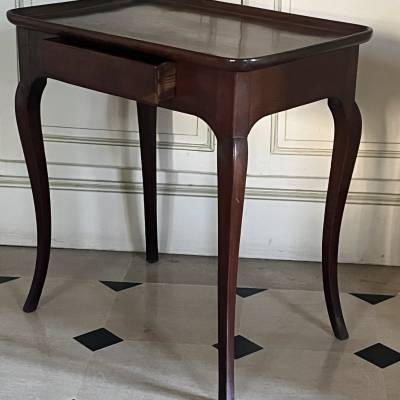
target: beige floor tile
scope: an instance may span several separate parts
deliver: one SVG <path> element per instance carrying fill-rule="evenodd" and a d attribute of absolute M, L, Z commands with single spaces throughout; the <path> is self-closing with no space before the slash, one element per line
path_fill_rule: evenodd
<path fill-rule="evenodd" d="M 183 284 L 217 285 L 217 259 L 214 257 L 205 257 L 178 255 L 161 254 L 159 262 L 151 264 L 147 263 L 144 254 L 135 254 L 132 259 L 125 280 L 130 280 L 142 282 Z"/>
<path fill-rule="evenodd" d="M 400 363 L 390 366 L 383 370 L 384 377 L 385 381 L 387 397 L 387 400 L 400 400 Z"/>
<path fill-rule="evenodd" d="M 245 259 L 239 259 L 238 286 L 307 290 L 322 291 L 322 276 L 320 263 L 273 260 Z M 159 263 L 147 264 L 143 254 L 135 254 L 132 260 L 126 279 L 160 283 L 198 284 L 203 285 L 217 285 L 217 257 L 205 257 L 161 254 Z M 340 286 L 342 292 L 384 293 L 393 294 L 400 292 L 400 268 L 383 266 L 341 264 L 339 268 Z"/>
<path fill-rule="evenodd" d="M 270 288 L 308 290 L 322 291 L 322 274 L 321 263 L 274 260 L 241 259 L 239 270 L 239 284 L 246 286 L 258 286 Z M 385 293 L 392 294 L 400 292 L 400 268 L 394 267 L 367 265 L 339 264 L 339 277 L 340 291 L 345 292 Z"/>
<path fill-rule="evenodd" d="M 95 353 L 89 365 L 83 385 L 79 392 L 77 400 L 103 400 L 107 399 L 130 400 L 202 400 L 215 399 L 217 392 L 217 351 L 210 346 L 188 345 L 177 345 L 172 343 L 124 342 L 109 348 Z"/>
<path fill-rule="evenodd" d="M 284 348 L 355 352 L 378 341 L 374 310 L 373 306 L 348 294 L 342 294 L 343 309 L 351 336 L 348 341 L 340 341 L 333 337 L 322 292 L 272 289 L 247 298 L 237 298 L 236 334 L 240 334 L 264 347 L 273 348 Z M 123 339 L 132 340 L 201 344 L 214 344 L 217 340 L 217 297 L 216 288 L 211 286 L 156 284 L 147 283 L 124 291 L 119 294 L 105 326 Z"/>
<path fill-rule="evenodd" d="M 378 334 L 378 340 L 387 346 L 391 347 L 400 353 L 400 295 L 399 295 L 391 299 L 385 301 L 374 306 L 376 314 L 377 326 L 379 327 Z M 400 375 L 399 380 L 400 382 Z"/>
<path fill-rule="evenodd" d="M 53 277 L 74 279 L 113 280 L 123 280 L 129 268 L 129 265 L 133 256 L 132 253 L 126 252 L 96 251 L 78 250 L 52 249 L 49 270 L 49 276 Z"/>
<path fill-rule="evenodd" d="M 33 337 L 23 337 L 6 336 L 0 333 L 0 399 L 5 400 L 70 400 L 75 399 L 79 388 L 82 383 L 84 372 L 91 354 L 82 350 L 81 346 L 75 341 Z"/>
<path fill-rule="evenodd" d="M 48 274 L 49 277 L 72 279 L 114 280 L 122 280 L 127 273 L 132 256 L 132 253 L 101 251 L 75 250 L 66 249 L 52 249 L 50 259 Z M 0 246 L 0 276 L 13 276 L 32 277 L 34 271 L 36 252 L 35 248 Z"/>
<path fill-rule="evenodd" d="M 0 285 L 0 318 L 1 322 L 0 334 L 8 336 L 24 336 L 66 338 L 71 338 L 75 336 L 103 326 L 111 309 L 115 297 L 115 293 L 98 282 L 94 281 L 85 281 L 58 279 L 51 278 L 47 280 L 39 307 L 36 312 L 28 314 L 22 311 L 22 307 L 31 282 L 25 277 Z"/>
<path fill-rule="evenodd" d="M 116 280 L 122 279 L 162 283 L 171 283 L 213 285 L 217 284 L 217 257 L 205 257 L 161 254 L 159 263 L 153 264 L 147 264 L 143 253 L 116 252 L 61 249 L 52 249 L 49 276 L 62 278 L 85 279 Z M 306 290 L 322 290 L 321 263 L 272 260 L 248 259 L 241 259 L 239 263 L 238 283 L 242 286 Z M 341 264 L 339 270 L 341 291 L 348 292 L 383 293 L 394 294 L 400 292 L 400 268 L 396 267 L 363 265 Z M 0 275 L 21 276 L 32 276 L 35 258 L 35 248 L 0 246 Z"/>
<path fill-rule="evenodd" d="M 212 344 L 217 341 L 217 296 L 216 287 L 195 285 L 179 285 L 147 283 L 119 292 L 105 327 L 122 338 L 132 340 L 181 343 Z"/>
<path fill-rule="evenodd" d="M 336 400 L 386 400 L 386 395 L 382 370 L 361 360 L 351 353 L 346 353 L 319 351 L 280 349 L 268 351 L 261 351 L 239 360 L 236 362 L 237 390 L 239 399 L 254 400 L 268 399 L 281 400 L 289 399 Z"/>
<path fill-rule="evenodd" d="M 36 249 L 27 247 L 7 246 L 0 246 L 0 275 L 9 276 L 31 276 L 33 273 L 34 264 L 35 260 Z"/>
<path fill-rule="evenodd" d="M 49 274 L 38 312 L 30 314 L 23 313 L 22 307 L 30 285 L 35 253 L 34 249 L 0 246 L 0 276 L 24 276 L 20 279 L 0 284 L 0 400 L 109 400 L 154 400 L 179 399 L 198 400 L 217 399 L 217 350 L 210 346 L 217 341 L 217 266 L 215 257 L 161 255 L 159 264 L 146 264 L 143 254 L 61 250 L 53 250 Z M 342 294 L 342 303 L 351 339 L 343 342 L 336 340 L 332 334 L 323 297 L 319 264 L 242 259 L 239 268 L 239 286 L 270 288 L 264 292 L 245 298 L 237 297 L 237 333 L 262 346 L 263 350 L 236 361 L 236 400 L 400 400 L 400 363 L 381 369 L 352 354 L 379 341 L 400 352 L 400 296 L 373 306 L 349 294 Z M 342 291 L 364 293 L 398 293 L 400 289 L 400 268 L 343 265 L 340 269 Z M 93 353 L 72 338 L 104 326 L 125 341 Z M 102 284 L 98 280 L 149 282 L 117 293 Z"/>
<path fill-rule="evenodd" d="M 135 399 L 146 400 L 186 399 L 195 400 L 217 399 L 217 351 L 208 346 L 194 345 L 180 345 L 168 343 L 125 342 L 95 354 L 90 362 L 83 385 L 76 400 L 100 400 L 114 398 L 121 400 Z M 325 400 L 386 400 L 383 375 L 381 370 L 362 361 L 352 354 L 299 350 L 265 350 L 236 361 L 236 400 Z"/>
<path fill-rule="evenodd" d="M 239 320 L 238 331 L 246 337 L 265 347 L 276 348 L 310 349 L 314 350 L 354 352 L 377 342 L 377 335 L 374 310 L 372 306 L 348 294 L 342 294 L 342 303 L 346 321 L 350 335 L 350 339 L 341 342 L 333 336 L 322 292 L 272 289 L 241 300 L 237 302 L 237 319 Z"/>

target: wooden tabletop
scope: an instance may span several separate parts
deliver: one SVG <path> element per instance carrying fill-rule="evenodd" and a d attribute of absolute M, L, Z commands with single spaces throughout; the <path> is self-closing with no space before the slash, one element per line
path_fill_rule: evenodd
<path fill-rule="evenodd" d="M 148 52 L 176 60 L 184 60 L 232 70 L 246 70 L 255 69 L 357 44 L 368 40 L 372 32 L 370 28 L 362 26 L 307 17 L 207 0 L 81 0 L 71 2 L 18 9 L 8 12 L 8 18 L 15 24 L 50 33 L 115 45 L 134 50 Z"/>

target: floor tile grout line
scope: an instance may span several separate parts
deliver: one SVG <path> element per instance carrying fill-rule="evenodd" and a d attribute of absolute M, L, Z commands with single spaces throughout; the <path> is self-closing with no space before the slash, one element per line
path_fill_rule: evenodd
<path fill-rule="evenodd" d="M 128 261 L 126 270 L 125 274 L 123 278 L 123 280 L 126 280 L 127 277 L 131 268 L 132 264 L 134 260 L 133 258 Z"/>
<path fill-rule="evenodd" d="M 76 399 L 71 399 L 74 400 L 79 400 L 81 390 L 83 389 L 85 382 L 86 377 L 89 370 L 90 364 L 92 361 L 94 357 L 94 352 L 92 352 L 88 358 L 86 364 L 82 373 L 82 378 L 80 383 L 77 389 L 76 394 Z"/>

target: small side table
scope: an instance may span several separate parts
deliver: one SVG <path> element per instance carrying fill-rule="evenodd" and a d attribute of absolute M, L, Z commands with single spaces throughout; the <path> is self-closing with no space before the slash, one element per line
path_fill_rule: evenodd
<path fill-rule="evenodd" d="M 335 336 L 341 340 L 348 337 L 340 303 L 337 279 L 337 259 L 341 221 L 361 137 L 361 116 L 355 100 L 359 45 L 371 38 L 372 30 L 367 27 L 206 0 L 81 0 L 72 2 L 11 10 L 7 18 L 17 26 L 20 69 L 20 79 L 16 96 L 16 112 L 19 131 L 32 188 L 37 220 L 37 260 L 32 286 L 24 307 L 25 312 L 33 312 L 37 307 L 47 273 L 51 238 L 51 220 L 49 187 L 40 116 L 40 101 L 48 78 L 137 101 L 142 158 L 145 210 L 146 252 L 148 262 L 158 261 L 156 197 L 156 112 L 158 106 L 195 115 L 208 123 L 217 137 L 218 177 L 218 264 L 219 400 L 234 400 L 234 347 L 235 295 L 239 247 L 247 165 L 247 138 L 251 128 L 261 117 L 326 98 L 335 122 L 334 144 L 323 231 L 322 257 L 324 288 L 328 312 Z"/>

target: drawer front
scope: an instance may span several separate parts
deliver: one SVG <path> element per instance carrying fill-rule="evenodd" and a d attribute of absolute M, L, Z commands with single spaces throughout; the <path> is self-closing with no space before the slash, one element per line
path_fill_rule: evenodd
<path fill-rule="evenodd" d="M 79 44 L 61 41 L 57 39 L 48 39 L 42 41 L 38 47 L 41 72 L 47 77 L 90 89 L 139 101 L 144 103 L 156 105 L 163 101 L 173 98 L 175 93 L 175 81 L 176 71 L 174 63 L 156 58 L 146 54 L 117 51 L 110 49 L 106 51 L 87 46 L 83 47 Z"/>

